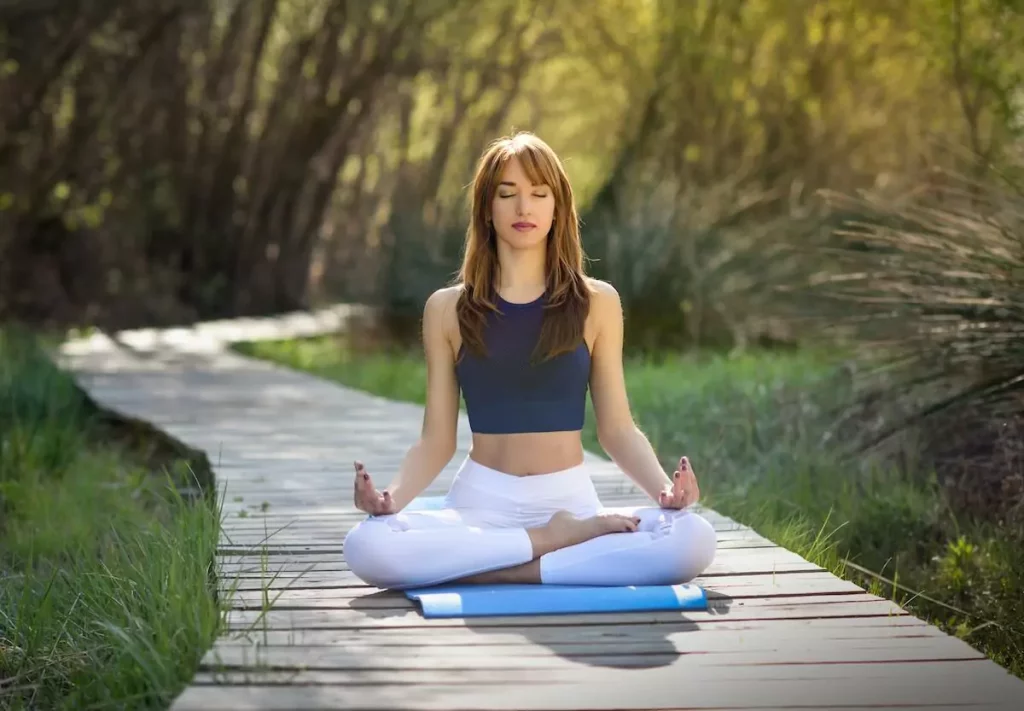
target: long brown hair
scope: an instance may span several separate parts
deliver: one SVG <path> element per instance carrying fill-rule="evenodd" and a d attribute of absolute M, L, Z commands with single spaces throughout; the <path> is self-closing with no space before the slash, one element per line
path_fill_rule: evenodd
<path fill-rule="evenodd" d="M 496 300 L 496 286 L 499 276 L 497 234 L 490 219 L 492 202 L 506 164 L 516 157 L 532 183 L 549 185 L 555 198 L 554 219 L 547 240 L 545 311 L 541 332 L 532 359 L 547 359 L 576 348 L 584 339 L 584 325 L 590 309 L 590 294 L 587 286 L 577 210 L 572 189 L 561 161 L 548 144 L 530 132 L 519 132 L 513 135 L 495 140 L 486 149 L 479 160 L 472 187 L 470 220 L 466 234 L 463 263 L 457 277 L 462 288 L 456 307 L 460 332 L 466 350 L 482 357 L 487 355 L 483 334 L 488 310 L 500 313 Z"/>

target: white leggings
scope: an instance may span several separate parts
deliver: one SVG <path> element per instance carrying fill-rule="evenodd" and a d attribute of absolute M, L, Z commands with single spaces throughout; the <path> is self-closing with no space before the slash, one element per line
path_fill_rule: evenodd
<path fill-rule="evenodd" d="M 526 476 L 508 475 L 466 458 L 447 493 L 444 510 L 403 511 L 396 514 L 366 518 L 355 526 L 344 539 L 344 554 L 352 572 L 368 584 L 382 588 L 400 589 L 435 585 L 471 575 L 524 564 L 533 560 L 532 545 L 526 529 L 544 526 L 557 510 L 567 510 L 579 517 L 589 517 L 603 511 L 640 517 L 638 531 L 608 534 L 540 556 L 540 582 L 547 584 L 620 586 L 687 583 L 708 567 L 716 554 L 717 538 L 712 525 L 697 513 L 653 507 L 604 509 L 584 464 L 556 473 Z"/>

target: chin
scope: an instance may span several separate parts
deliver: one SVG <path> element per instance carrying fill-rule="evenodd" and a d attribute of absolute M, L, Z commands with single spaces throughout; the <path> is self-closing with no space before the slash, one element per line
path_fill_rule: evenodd
<path fill-rule="evenodd" d="M 510 247 L 517 250 L 528 250 L 541 248 L 545 248 L 546 244 L 546 237 L 539 229 L 529 233 L 521 233 L 513 230 L 511 235 L 500 238 Z"/>

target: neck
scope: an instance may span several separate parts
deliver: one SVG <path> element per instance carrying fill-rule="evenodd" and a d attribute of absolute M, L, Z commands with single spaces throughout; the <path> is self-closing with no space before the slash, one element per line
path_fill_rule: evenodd
<path fill-rule="evenodd" d="M 546 245 L 541 244 L 539 249 L 523 250 L 510 249 L 500 243 L 498 252 L 499 262 L 499 280 L 495 287 L 501 292 L 536 292 L 544 289 L 546 285 Z"/>

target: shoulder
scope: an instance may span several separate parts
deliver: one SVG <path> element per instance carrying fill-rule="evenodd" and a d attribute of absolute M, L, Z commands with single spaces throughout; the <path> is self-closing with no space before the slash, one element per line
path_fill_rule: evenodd
<path fill-rule="evenodd" d="M 595 342 L 603 342 L 608 339 L 601 338 L 601 334 L 609 334 L 614 342 L 617 334 L 621 334 L 624 328 L 623 311 L 619 293 L 611 283 L 597 279 L 587 277 L 586 281 L 590 296 L 590 306 L 588 318 L 588 328 Z"/>
<path fill-rule="evenodd" d="M 436 290 L 429 295 L 426 301 L 424 308 L 425 313 L 429 313 L 436 315 L 450 311 L 454 313 L 455 307 L 463 289 L 461 284 L 452 286 L 444 287 Z"/>
<path fill-rule="evenodd" d="M 610 282 L 588 277 L 586 279 L 591 298 L 591 311 L 603 318 L 607 317 L 616 318 L 621 317 L 622 307 L 620 294 Z"/>
<path fill-rule="evenodd" d="M 424 329 L 436 329 L 450 336 L 458 331 L 458 321 L 456 306 L 462 291 L 462 285 L 456 285 L 438 289 L 429 295 L 424 305 L 423 318 Z"/>

